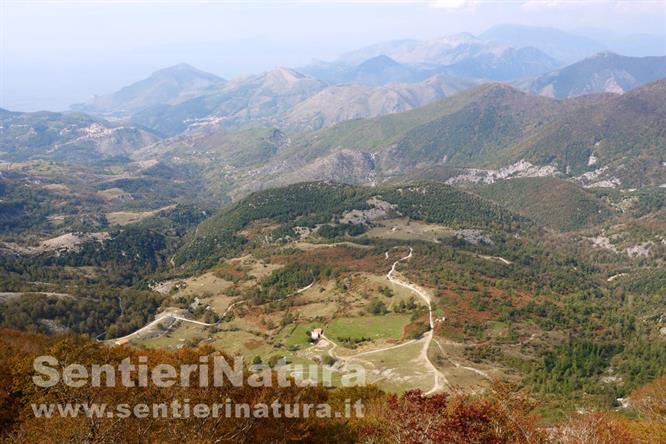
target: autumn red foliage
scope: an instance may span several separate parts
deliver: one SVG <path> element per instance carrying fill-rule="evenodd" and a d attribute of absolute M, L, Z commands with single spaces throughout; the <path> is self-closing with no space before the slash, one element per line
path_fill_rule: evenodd
<path fill-rule="evenodd" d="M 663 404 L 649 404 L 658 395 L 663 397 L 663 380 L 632 395 L 644 418 L 629 420 L 612 414 L 602 413 L 575 415 L 562 424 L 544 427 L 536 413 L 537 404 L 527 393 L 505 383 L 497 382 L 486 393 L 475 395 L 438 394 L 427 396 L 417 390 L 400 394 L 387 394 L 372 386 L 331 389 L 320 387 L 205 387 L 175 385 L 171 387 L 70 387 L 60 384 L 47 388 L 37 387 L 32 381 L 34 357 L 45 354 L 56 357 L 63 364 L 121 363 L 122 358 L 147 356 L 149 361 L 175 365 L 198 363 L 200 356 L 218 353 L 211 349 L 185 349 L 174 352 L 109 346 L 84 338 L 71 336 L 53 337 L 0 329 L 0 442 L 37 443 L 61 443 L 65 442 L 112 443 L 178 442 L 183 443 L 262 443 L 266 442 L 341 443 L 531 443 L 560 442 L 566 444 L 656 442 L 644 441 L 645 437 L 660 439 L 660 426 L 663 434 Z M 264 418 L 144 418 L 68 417 L 36 418 L 31 407 L 34 403 L 101 403 L 112 405 L 119 403 L 149 403 L 187 398 L 190 403 L 223 403 L 230 399 L 237 403 L 269 404 L 276 399 L 283 403 L 326 403 L 336 410 L 341 410 L 346 400 L 362 400 L 365 407 L 363 417 L 335 418 L 288 418 L 271 416 Z M 652 424 L 652 434 L 646 432 L 645 424 Z"/>

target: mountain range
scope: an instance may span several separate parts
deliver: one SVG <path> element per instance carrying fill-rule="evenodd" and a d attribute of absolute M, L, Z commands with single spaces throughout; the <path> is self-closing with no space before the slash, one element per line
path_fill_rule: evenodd
<path fill-rule="evenodd" d="M 210 86 L 195 97 L 174 103 L 150 104 L 128 115 L 131 124 L 146 127 L 164 136 L 172 136 L 187 130 L 204 126 L 216 128 L 239 128 L 263 126 L 275 126 L 292 131 L 312 130 L 331 125 L 347 119 L 372 117 L 416 108 L 454 93 L 481 84 L 482 80 L 437 75 L 417 83 L 390 83 L 382 85 L 354 84 L 332 84 L 287 68 L 278 68 L 273 71 Z"/>
<path fill-rule="evenodd" d="M 398 62 L 385 54 L 379 54 L 353 65 L 349 65 L 345 63 L 329 62 L 317 63 L 298 69 L 303 72 L 326 81 L 332 84 L 340 84 L 353 83 L 365 85 L 382 85 L 388 82 L 413 82 L 422 80 L 434 71 L 414 66 L 409 66 Z"/>
<path fill-rule="evenodd" d="M 280 68 L 258 75 L 225 82 L 207 83 L 204 89 L 193 89 L 192 85 L 202 76 L 198 70 L 182 65 L 164 70 L 142 81 L 89 105 L 99 115 L 125 116 L 133 126 L 145 127 L 167 137 L 200 127 L 225 128 L 229 129 L 238 128 L 274 126 L 290 132 L 311 131 L 350 119 L 373 117 L 417 108 L 442 98 L 488 81 L 484 78 L 438 74 L 417 82 L 412 80 L 425 76 L 425 71 L 417 76 L 413 70 L 391 71 L 396 65 L 386 56 L 378 56 L 355 71 L 340 72 L 340 76 L 349 75 L 358 82 L 338 83 L 324 80 L 286 68 Z M 620 93 L 666 76 L 666 57 L 626 57 L 608 53 L 602 53 L 568 66 L 530 79 L 510 82 L 515 86 L 532 94 L 563 98 L 600 92 Z M 191 82 L 181 90 L 172 89 L 165 103 L 155 103 L 153 91 L 167 78 L 172 69 L 181 77 L 191 78 Z M 455 74 L 463 65 L 470 64 L 466 72 L 484 68 L 472 61 L 464 61 L 450 67 L 449 71 Z M 100 108 L 101 103 L 117 103 L 116 107 Z M 375 65 L 389 67 L 388 71 L 383 69 L 373 70 L 369 68 Z M 391 78 L 408 81 L 402 82 L 386 82 Z M 383 77 L 390 70 L 391 76 Z M 83 105 L 76 109 L 86 109 Z"/>
<path fill-rule="evenodd" d="M 602 52 L 556 71 L 542 75 L 527 82 L 519 83 L 527 92 L 557 98 L 564 98 L 601 92 L 623 93 L 638 86 L 661 79 L 666 77 L 666 57 L 629 57 L 607 52 Z"/>
<path fill-rule="evenodd" d="M 505 81 L 531 94 L 562 98 L 601 92 L 620 93 L 666 76 L 666 57 L 629 57 L 602 51 L 606 47 L 592 39 L 554 29 L 508 25 L 494 27 L 480 35 L 460 34 L 424 41 L 410 39 L 381 43 L 350 52 L 331 62 L 318 62 L 296 69 L 282 68 L 229 81 L 182 63 L 156 72 L 147 78 L 108 95 L 97 97 L 88 103 L 74 105 L 72 109 L 106 117 L 120 118 L 134 126 L 146 127 L 165 138 L 204 127 L 215 129 L 242 129 L 252 127 L 275 127 L 290 133 L 315 130 L 349 119 L 365 118 L 414 109 L 457 92 L 491 81 Z M 560 60 L 575 61 L 566 66 Z"/>
<path fill-rule="evenodd" d="M 203 95 L 175 104 L 161 104 L 148 107 L 131 115 L 131 121 L 136 124 L 148 127 L 166 136 L 177 134 L 192 126 L 207 124 L 214 124 L 224 127 L 240 127 L 251 122 L 255 126 L 271 125 L 275 116 L 286 111 L 298 103 L 324 89 L 328 85 L 323 81 L 287 68 L 278 68 L 262 74 L 234 80 L 219 86 L 208 89 Z"/>
<path fill-rule="evenodd" d="M 599 29 L 583 29 L 572 32 L 563 31 L 555 28 L 508 24 L 494 26 L 478 36 L 483 39 L 494 41 L 515 47 L 533 46 L 557 60 L 569 64 L 601 52 L 613 52 L 637 57 L 666 55 L 666 41 L 663 37 L 643 34 L 623 35 Z"/>
<path fill-rule="evenodd" d="M 512 80 L 541 74 L 560 67 L 561 63 L 536 48 L 528 46 L 515 47 L 479 38 L 469 34 L 458 34 L 428 41 L 402 40 L 377 44 L 345 54 L 336 61 L 327 63 L 318 63 L 299 69 L 304 72 L 324 79 L 332 83 L 342 83 L 355 80 L 361 83 L 369 81 L 373 84 L 379 84 L 391 81 L 404 81 L 409 78 L 417 81 L 436 74 L 443 74 L 491 80 Z"/>
<path fill-rule="evenodd" d="M 631 57 L 603 52 L 549 72 L 524 77 L 560 65 L 542 49 L 499 42 L 534 34 L 536 46 L 547 47 L 547 42 L 558 41 L 563 52 L 577 41 L 552 30 L 499 28 L 478 37 L 462 34 L 429 41 L 403 40 L 375 45 L 346 54 L 335 62 L 311 64 L 300 71 L 284 67 L 228 81 L 185 64 L 168 67 L 115 93 L 75 106 L 100 117 L 79 113 L 1 113 L 2 161 L 42 159 L 90 162 L 122 156 L 162 164 L 167 172 L 184 166 L 196 168 L 216 191 L 237 197 L 255 189 L 301 181 L 326 179 L 368 184 L 425 178 L 455 182 L 493 182 L 501 178 L 528 176 L 558 176 L 586 186 L 631 187 L 663 184 L 663 106 L 666 57 Z M 506 68 L 513 80 L 502 83 L 492 82 Z M 580 49 L 597 49 L 591 44 Z"/>
<path fill-rule="evenodd" d="M 331 180 L 363 184 L 378 184 L 395 181 L 431 179 L 453 183 L 492 183 L 499 180 L 520 177 L 549 176 L 563 178 L 587 187 L 611 187 L 634 188 L 666 184 L 666 170 L 664 166 L 666 139 L 662 130 L 666 125 L 666 79 L 637 88 L 623 95 L 598 94 L 562 100 L 530 95 L 504 84 L 492 83 L 479 86 L 414 110 L 368 119 L 349 120 L 318 131 L 290 136 L 281 132 L 245 134 L 240 140 L 235 133 L 216 132 L 197 139 L 194 134 L 182 136 L 186 140 L 169 139 L 135 154 L 135 159 L 174 163 L 182 166 L 194 162 L 201 164 L 219 164 L 219 158 L 236 145 L 245 154 L 261 161 L 242 163 L 226 160 L 223 180 L 218 175 L 208 176 L 219 187 L 222 182 L 232 198 L 244 195 L 254 190 L 311 180 Z"/>
<path fill-rule="evenodd" d="M 285 70 L 253 79 L 265 85 L 263 98 L 278 90 L 291 92 L 266 104 L 254 89 L 246 89 L 242 105 L 227 98 L 216 105 L 235 109 L 238 120 L 264 116 L 265 127 L 239 130 L 210 123 L 165 140 L 143 126 L 122 125 L 80 114 L 1 112 L 2 159 L 8 161 L 39 159 L 91 161 L 127 155 L 141 161 L 160 162 L 180 168 L 197 164 L 211 185 L 240 196 L 255 189 L 301 181 L 325 179 L 369 184 L 395 180 L 428 178 L 453 182 L 491 182 L 505 178 L 528 176 L 553 176 L 567 178 L 585 186 L 636 188 L 666 184 L 664 165 L 666 140 L 662 130 L 666 125 L 666 79 L 635 88 L 621 95 L 611 93 L 593 94 L 561 100 L 528 94 L 506 84 L 488 83 L 447 96 L 451 79 L 441 77 L 417 84 L 377 86 L 327 86 L 313 78 Z M 328 106 L 334 110 L 359 108 L 356 115 L 321 112 Z M 242 89 L 231 82 L 221 88 Z M 252 115 L 243 107 L 253 103 Z M 284 113 L 270 114 L 276 109 L 285 109 Z M 320 89 L 313 96 L 307 88 Z"/>
<path fill-rule="evenodd" d="M 446 167 L 500 169 L 524 161 L 553 170 L 548 174 L 561 174 L 572 177 L 594 172 L 580 180 L 616 180 L 628 187 L 648 182 L 658 185 L 665 182 L 662 160 L 665 140 L 663 133 L 666 97 L 666 81 L 662 80 L 620 95 L 595 95 L 561 101 L 531 96 L 504 85 L 492 84 L 479 87 L 414 111 L 358 122 L 344 123 L 319 134 L 306 142 L 309 153 L 323 153 L 341 149 L 349 149 L 372 153 L 379 170 L 384 174 L 407 169 L 429 167 L 438 164 Z M 546 174 L 545 170 L 533 174 Z"/>
<path fill-rule="evenodd" d="M 515 25 L 498 25 L 489 29 L 480 35 L 481 38 L 498 42 L 515 47 L 528 46 L 536 47 L 555 59 L 567 63 L 572 63 L 608 49 L 602 44 L 593 39 L 552 28 Z"/>

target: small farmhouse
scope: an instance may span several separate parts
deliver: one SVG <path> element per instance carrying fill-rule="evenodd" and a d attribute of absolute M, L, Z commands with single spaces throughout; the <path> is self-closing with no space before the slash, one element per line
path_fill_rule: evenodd
<path fill-rule="evenodd" d="M 323 329 L 321 328 L 314 328 L 310 333 L 310 337 L 313 342 L 316 342 L 322 337 L 323 333 Z"/>

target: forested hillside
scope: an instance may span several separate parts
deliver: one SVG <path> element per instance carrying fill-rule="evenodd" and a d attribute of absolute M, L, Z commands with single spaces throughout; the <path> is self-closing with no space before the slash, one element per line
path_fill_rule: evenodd
<path fill-rule="evenodd" d="M 500 207 L 473 195 L 447 185 L 427 182 L 401 187 L 371 188 L 323 182 L 311 182 L 258 192 L 224 209 L 218 214 L 202 223 L 194 236 L 176 256 L 177 263 L 204 261 L 209 267 L 220 258 L 237 253 L 246 240 L 238 236 L 238 231 L 255 221 L 267 222 L 275 224 L 274 234 L 276 238 L 295 235 L 293 228 L 300 227 L 314 229 L 321 224 L 338 223 L 344 213 L 354 210 L 368 210 L 373 207 L 368 200 L 374 197 L 386 201 L 396 214 L 425 222 L 442 224 L 455 228 L 479 228 L 511 232 L 530 225 L 527 220 L 515 215 Z"/>

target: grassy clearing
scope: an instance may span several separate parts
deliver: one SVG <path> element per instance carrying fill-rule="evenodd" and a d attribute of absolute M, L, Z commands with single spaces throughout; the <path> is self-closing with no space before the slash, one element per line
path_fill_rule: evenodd
<path fill-rule="evenodd" d="M 243 269 L 246 274 L 250 276 L 254 276 L 255 278 L 260 279 L 271 274 L 274 271 L 284 266 L 282 265 L 258 260 L 250 255 L 249 255 L 238 258 L 230 259 L 229 263 Z"/>
<path fill-rule="evenodd" d="M 163 211 L 175 208 L 175 204 L 150 211 L 136 212 L 120 211 L 107 213 L 106 217 L 110 225 L 126 225 L 132 223 L 138 222 L 149 217 L 151 217 Z M 98 192 L 105 199 L 112 199 L 125 193 L 121 189 L 115 188 L 110 189 Z"/>
<path fill-rule="evenodd" d="M 180 322 L 180 325 L 175 329 L 167 333 L 155 338 L 137 339 L 131 341 L 132 344 L 141 345 L 151 349 L 158 349 L 162 348 L 169 349 L 174 349 L 182 347 L 187 341 L 193 341 L 197 339 L 203 339 L 208 338 L 209 334 L 205 327 L 187 322 Z"/>
<path fill-rule="evenodd" d="M 334 316 L 338 309 L 338 305 L 334 302 L 319 302 L 305 305 L 301 307 L 297 307 L 296 310 L 304 319 L 313 319 L 318 317 L 331 318 Z"/>
<path fill-rule="evenodd" d="M 274 348 L 261 337 L 245 331 L 238 330 L 236 331 L 222 331 L 213 335 L 213 341 L 208 343 L 216 349 L 231 355 L 241 355 L 246 359 L 250 360 L 255 356 L 266 358 L 274 352 Z"/>
<path fill-rule="evenodd" d="M 383 316 L 348 317 L 335 319 L 328 324 L 325 331 L 326 336 L 333 340 L 339 337 L 348 337 L 355 339 L 369 338 L 373 340 L 384 339 L 393 339 L 397 340 L 401 338 L 403 334 L 403 329 L 410 321 L 410 315 L 406 314 L 388 314 Z"/>
<path fill-rule="evenodd" d="M 234 283 L 218 277 L 213 273 L 207 273 L 180 281 L 186 285 L 173 294 L 174 299 L 182 296 L 186 297 L 194 295 L 205 295 L 203 294 L 217 295 L 223 293 L 231 287 Z"/>
<path fill-rule="evenodd" d="M 100 191 L 97 192 L 97 195 L 102 198 L 106 200 L 111 200 L 127 194 L 129 194 L 122 189 L 120 188 L 110 188 Z"/>
<path fill-rule="evenodd" d="M 365 235 L 370 237 L 386 239 L 409 240 L 421 240 L 435 242 L 440 237 L 448 235 L 452 235 L 454 231 L 441 225 L 431 224 L 418 221 L 411 221 L 406 218 L 382 220 L 379 226 L 371 228 Z"/>
<path fill-rule="evenodd" d="M 363 364 L 367 369 L 367 382 L 378 385 L 381 389 L 397 392 L 402 392 L 409 389 L 418 388 L 426 391 L 432 389 L 433 379 L 432 374 L 420 365 L 416 365 L 423 345 L 420 341 L 402 347 L 363 356 L 353 362 Z"/>
<path fill-rule="evenodd" d="M 210 298 L 206 298 L 203 302 L 206 304 L 210 305 L 213 310 L 220 315 L 224 314 L 227 308 L 234 302 L 236 298 L 223 295 L 224 294 L 219 294 Z"/>
<path fill-rule="evenodd" d="M 491 381 L 478 372 L 480 371 L 492 377 L 506 377 L 498 368 L 476 363 L 468 362 L 464 355 L 464 343 L 453 343 L 449 341 L 439 339 L 435 339 L 432 343 L 429 352 L 429 356 L 434 365 L 440 370 L 447 380 L 455 389 L 466 392 L 475 392 L 489 385 Z"/>
<path fill-rule="evenodd" d="M 283 328 L 275 339 L 287 347 L 295 347 L 304 348 L 310 345 L 309 339 L 306 333 L 314 328 L 321 327 L 321 323 L 311 322 L 313 323 L 308 323 L 293 325 L 289 325 Z"/>
<path fill-rule="evenodd" d="M 186 287 L 173 294 L 173 298 L 197 296 L 203 299 L 203 303 L 210 305 L 215 312 L 219 314 L 223 314 L 230 304 L 234 302 L 236 298 L 225 294 L 233 285 L 233 283 L 217 276 L 213 273 L 205 273 L 205 274 L 185 280 Z"/>

